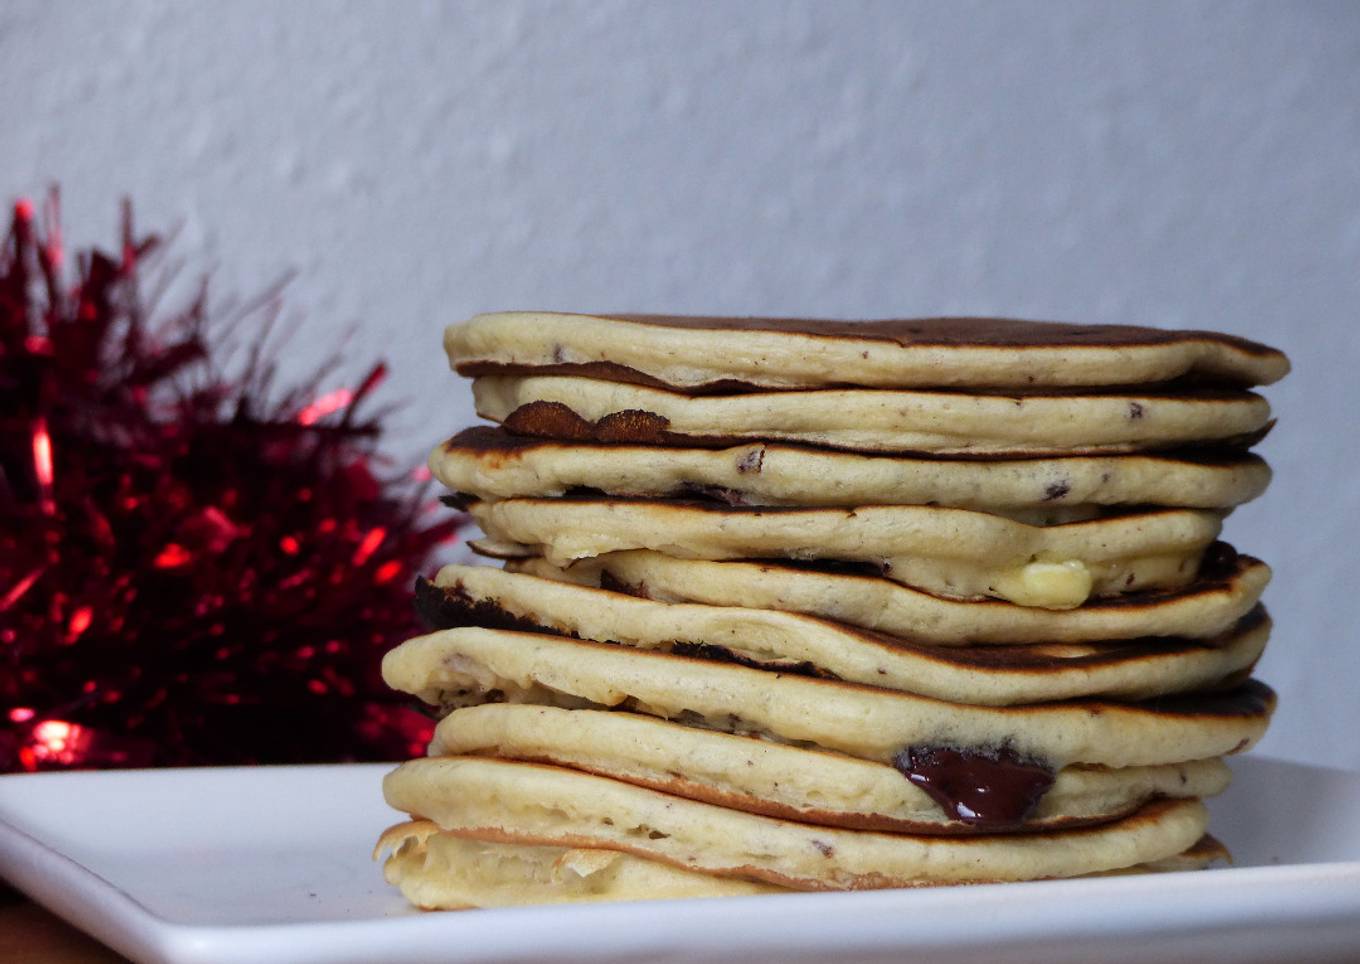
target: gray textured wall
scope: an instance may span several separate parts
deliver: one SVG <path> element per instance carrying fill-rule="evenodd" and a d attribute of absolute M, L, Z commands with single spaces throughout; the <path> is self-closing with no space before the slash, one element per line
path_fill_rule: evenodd
<path fill-rule="evenodd" d="M 1261 671 L 1285 697 L 1266 750 L 1360 768 L 1360 590 L 1356 566 L 1360 536 L 1360 441 L 1351 389 L 1360 354 L 1360 3 L 529 3 L 7 3 L 0 7 L 0 192 L 30 194 L 59 179 L 76 243 L 110 238 L 120 192 L 134 196 L 144 225 L 181 224 L 180 254 L 218 266 L 219 290 L 254 291 L 289 265 L 300 270 L 291 301 L 303 317 L 290 349 L 300 371 L 330 352 L 347 323 L 362 322 L 347 351 L 357 363 L 385 353 L 396 372 L 386 397 L 409 402 L 392 443 L 409 456 L 470 418 L 467 389 L 446 373 L 437 347 L 440 325 L 478 310 L 506 307 L 619 308 L 856 316 L 966 312 L 1223 328 L 1285 347 L 1296 373 L 1270 393 L 1282 423 L 1263 448 L 1278 468 L 1273 492 L 1229 521 L 1230 536 L 1275 564 L 1277 637 Z"/>

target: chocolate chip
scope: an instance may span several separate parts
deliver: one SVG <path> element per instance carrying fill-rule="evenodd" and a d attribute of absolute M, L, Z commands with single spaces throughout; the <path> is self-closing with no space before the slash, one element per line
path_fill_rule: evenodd
<path fill-rule="evenodd" d="M 1043 501 L 1053 501 L 1064 497 L 1069 494 L 1071 489 L 1070 484 L 1067 480 L 1062 480 L 1057 482 L 1051 483 L 1046 487 Z"/>
<path fill-rule="evenodd" d="M 563 635 L 559 630 L 543 625 L 531 618 L 513 613 L 494 599 L 474 599 L 461 584 L 441 588 L 423 577 L 418 577 L 415 586 L 415 609 L 422 622 L 433 630 L 470 626 L 557 635 Z"/>
<path fill-rule="evenodd" d="M 582 441 L 588 441 L 592 439 L 594 424 L 580 416 L 565 404 L 559 402 L 533 401 L 518 407 L 505 418 L 503 425 L 506 430 L 515 435 Z"/>
<path fill-rule="evenodd" d="M 682 496 L 717 502 L 731 506 L 743 506 L 748 504 L 744 494 L 736 490 L 721 486 L 692 483 L 687 482 L 680 487 L 678 494 Z"/>
<path fill-rule="evenodd" d="M 476 497 L 463 493 L 452 493 L 443 495 L 439 497 L 439 501 L 444 505 L 449 508 L 462 512 L 466 511 L 472 502 L 477 501 Z"/>
<path fill-rule="evenodd" d="M 629 584 L 619 579 L 607 570 L 602 570 L 599 577 L 599 585 L 601 589 L 633 596 L 645 599 L 650 598 L 645 583 Z"/>
<path fill-rule="evenodd" d="M 1129 407 L 1129 412 L 1128 416 L 1130 420 L 1137 420 L 1143 418 L 1144 414 L 1144 408 L 1139 402 L 1130 402 Z"/>
<path fill-rule="evenodd" d="M 622 442 L 646 444 L 663 444 L 666 440 L 669 420 L 657 414 L 640 410 L 626 410 L 606 415 L 597 421 L 595 428 L 595 437 L 600 442 Z"/>
<path fill-rule="evenodd" d="M 769 670 L 784 674 L 820 678 L 835 678 L 828 674 L 820 671 L 809 661 L 798 662 L 773 660 L 759 661 L 741 655 L 726 647 L 712 644 L 680 641 L 671 644 L 670 652 L 674 655 L 705 660 L 730 663 L 757 669 Z"/>
<path fill-rule="evenodd" d="M 571 441 L 650 444 L 664 444 L 670 439 L 668 419 L 657 414 L 640 410 L 625 410 L 608 414 L 594 422 L 587 420 L 563 403 L 539 400 L 520 405 L 506 417 L 503 424 L 505 430 L 515 435 Z"/>
<path fill-rule="evenodd" d="M 1003 830 L 1019 826 L 1031 815 L 1056 778 L 1054 771 L 1041 761 L 1023 756 L 1006 744 L 999 747 L 959 749 L 935 746 L 910 746 L 898 752 L 892 763 L 908 780 L 931 796 L 950 816 L 976 827 L 991 830 Z"/>

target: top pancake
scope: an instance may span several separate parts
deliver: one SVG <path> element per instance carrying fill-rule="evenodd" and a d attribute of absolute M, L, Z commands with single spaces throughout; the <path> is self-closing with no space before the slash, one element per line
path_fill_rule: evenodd
<path fill-rule="evenodd" d="M 1245 339 L 1219 333 L 1124 326 L 1090 326 L 990 318 L 940 318 L 861 321 L 776 318 L 736 318 L 651 315 L 592 315 L 551 312 L 496 312 L 447 327 L 443 341 L 452 367 L 464 376 L 506 373 L 571 374 L 700 392 L 855 385 L 873 387 L 1078 387 L 1152 384 L 1184 379 L 1246 385 L 1271 383 L 1286 375 L 1290 364 L 1281 352 Z"/>

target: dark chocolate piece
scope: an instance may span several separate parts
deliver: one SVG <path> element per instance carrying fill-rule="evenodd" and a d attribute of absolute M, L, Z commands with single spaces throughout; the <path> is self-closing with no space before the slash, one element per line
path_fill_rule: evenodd
<path fill-rule="evenodd" d="M 1043 502 L 1052 501 L 1060 499 L 1069 494 L 1071 488 L 1070 483 L 1066 480 L 1062 480 L 1057 482 L 1051 483 L 1046 487 Z"/>
<path fill-rule="evenodd" d="M 678 498 L 689 500 L 699 500 L 710 501 L 732 507 L 738 507 L 747 505 L 746 499 L 743 493 L 727 487 L 689 482 L 684 482 L 675 493 Z"/>
<path fill-rule="evenodd" d="M 417 577 L 414 602 L 417 614 L 425 625 L 432 630 L 472 626 L 487 628 L 557 635 L 563 635 L 560 631 L 540 624 L 529 618 L 514 614 L 492 600 L 472 598 L 461 585 L 441 588 L 423 577 Z"/>
<path fill-rule="evenodd" d="M 670 652 L 674 655 L 720 662 L 725 662 L 786 675 L 794 675 L 814 678 L 837 679 L 834 675 L 821 671 L 810 661 L 799 662 L 770 660 L 762 661 L 743 656 L 726 647 L 714 644 L 686 642 L 680 641 L 672 644 Z"/>
<path fill-rule="evenodd" d="M 647 593 L 647 586 L 646 582 L 632 583 L 625 582 L 606 569 L 600 571 L 600 588 L 608 592 L 616 592 L 626 596 L 635 596 L 640 599 L 652 599 Z"/>
<path fill-rule="evenodd" d="M 913 746 L 905 748 L 894 757 L 893 764 L 912 783 L 926 792 L 951 816 L 968 824 L 990 830 L 1001 830 L 1020 826 L 1032 813 L 1055 779 L 1054 770 L 1039 761 L 1022 756 L 1006 745 L 994 748 L 957 749 L 933 746 Z"/>
<path fill-rule="evenodd" d="M 561 402 L 533 401 L 518 407 L 506 417 L 503 424 L 506 430 L 515 435 L 576 441 L 590 441 L 610 443 L 664 444 L 674 438 L 667 430 L 670 421 L 662 416 L 641 410 L 625 410 L 608 414 L 592 423 Z"/>

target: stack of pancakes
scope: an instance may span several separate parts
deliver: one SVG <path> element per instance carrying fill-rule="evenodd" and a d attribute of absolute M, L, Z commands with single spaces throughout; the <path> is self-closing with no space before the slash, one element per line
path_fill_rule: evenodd
<path fill-rule="evenodd" d="M 505 567 L 449 566 L 417 587 L 417 605 L 433 631 L 391 651 L 382 668 L 389 684 L 436 707 L 441 716 L 429 757 L 404 764 L 385 781 L 387 801 L 413 818 L 383 835 L 387 877 L 419 906 L 442 907 L 1004 881 L 1204 866 L 1225 853 L 1207 832 L 1203 799 L 1224 790 L 1230 775 L 1222 759 L 1257 742 L 1273 710 L 1274 693 L 1249 677 L 1270 632 L 1260 598 L 1270 570 L 1218 540 L 1225 515 L 1266 488 L 1270 469 L 1247 449 L 1271 427 L 1268 403 L 1247 388 L 1285 375 L 1285 356 L 1254 343 L 1215 333 L 965 319 L 864 322 L 499 313 L 449 328 L 444 342 L 455 370 L 473 377 L 478 413 L 500 425 L 467 429 L 433 452 L 430 468 L 486 533 L 475 547 Z"/>

